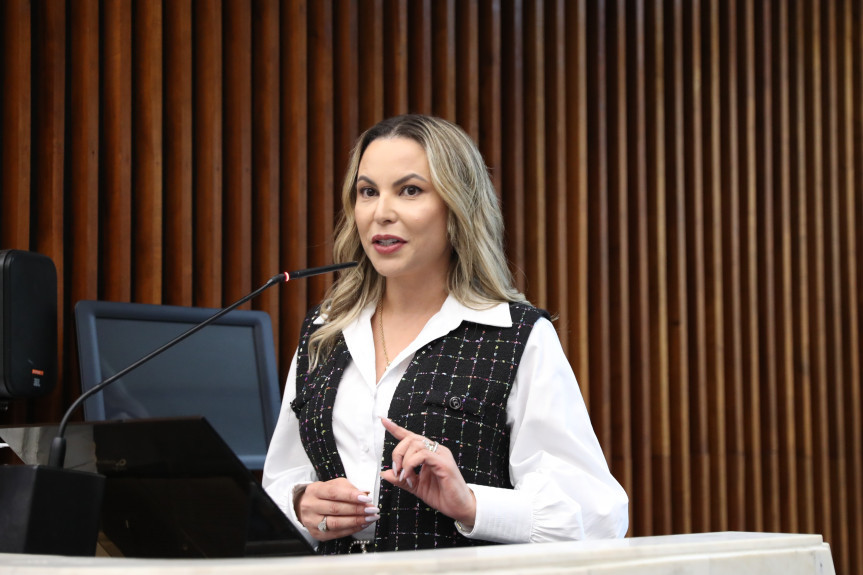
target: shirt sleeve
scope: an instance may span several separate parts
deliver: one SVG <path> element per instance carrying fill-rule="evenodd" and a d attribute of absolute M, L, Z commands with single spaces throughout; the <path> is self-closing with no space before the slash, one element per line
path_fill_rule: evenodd
<path fill-rule="evenodd" d="M 262 485 L 268 494 L 313 546 L 319 543 L 300 522 L 296 515 L 293 503 L 294 494 L 305 486 L 317 480 L 316 473 L 302 445 L 297 419 L 290 405 L 296 395 L 296 381 L 297 355 L 295 354 L 290 367 L 279 417 L 268 451 L 263 470 Z"/>
<path fill-rule="evenodd" d="M 514 490 L 470 485 L 476 497 L 478 510 L 472 531 L 459 530 L 469 538 L 505 543 L 516 543 L 624 537 L 628 527 L 628 497 L 610 471 L 594 431 L 576 379 L 551 322 L 543 318 L 535 325 L 527 342 L 507 405 L 507 419 L 511 430 L 510 447 L 510 475 Z"/>

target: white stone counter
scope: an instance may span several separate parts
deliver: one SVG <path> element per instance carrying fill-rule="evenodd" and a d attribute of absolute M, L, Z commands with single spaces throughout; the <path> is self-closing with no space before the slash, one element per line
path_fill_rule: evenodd
<path fill-rule="evenodd" d="M 830 549 L 819 535 L 766 533 L 722 532 L 711 533 L 633 538 L 618 540 L 517 545 L 329 557 L 258 558 L 250 559 L 176 560 L 131 559 L 104 557 L 87 558 L 32 555 L 0 554 L 0 575 L 33 575 L 47 573 L 54 575 L 256 575 L 260 574 L 371 575 L 474 574 L 516 574 L 520 573 L 606 575 L 640 574 L 709 575 L 835 575 Z"/>

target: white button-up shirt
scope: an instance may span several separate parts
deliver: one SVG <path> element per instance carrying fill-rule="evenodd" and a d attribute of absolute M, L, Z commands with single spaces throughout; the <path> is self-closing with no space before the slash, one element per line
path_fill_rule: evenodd
<path fill-rule="evenodd" d="M 542 317 L 530 333 L 507 404 L 507 421 L 510 431 L 510 476 L 514 490 L 468 484 L 476 496 L 477 512 L 473 530 L 462 534 L 471 538 L 504 543 L 519 543 L 574 539 L 623 537 L 628 527 L 628 497 L 611 473 L 592 427 L 580 389 L 551 322 Z M 377 505 L 385 430 L 379 419 L 387 415 L 394 392 L 418 348 L 457 329 L 463 320 L 496 327 L 512 327 L 509 306 L 505 302 L 483 310 L 470 309 L 450 295 L 414 341 L 393 359 L 380 381 L 376 381 L 374 338 L 370 320 L 376 308 L 370 304 L 343 333 L 351 359 L 340 381 L 333 412 L 334 437 L 348 480 L 360 490 L 370 491 Z M 289 371 L 281 412 L 264 467 L 263 484 L 267 492 L 312 543 L 316 542 L 296 518 L 293 502 L 294 489 L 318 479 L 301 443 L 297 419 L 289 404 L 296 397 L 296 354 Z M 357 539 L 373 539 L 373 525 L 354 535 Z"/>

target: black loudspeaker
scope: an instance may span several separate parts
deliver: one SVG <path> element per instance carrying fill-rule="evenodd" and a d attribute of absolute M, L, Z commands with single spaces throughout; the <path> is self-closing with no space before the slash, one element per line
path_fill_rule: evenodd
<path fill-rule="evenodd" d="M 38 253 L 18 250 L 0 250 L 0 398 L 28 398 L 48 394 L 54 389 L 57 379 L 57 275 L 53 261 L 48 257 Z"/>

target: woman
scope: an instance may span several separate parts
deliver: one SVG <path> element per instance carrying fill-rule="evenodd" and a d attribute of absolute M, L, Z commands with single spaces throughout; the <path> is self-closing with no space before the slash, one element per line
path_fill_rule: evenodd
<path fill-rule="evenodd" d="M 387 119 L 364 133 L 353 150 L 342 193 L 343 215 L 336 234 L 334 260 L 360 262 L 338 278 L 321 306 L 307 316 L 289 375 L 282 410 L 265 465 L 263 483 L 268 492 L 323 554 L 624 536 L 628 523 L 628 497 L 608 470 L 574 376 L 547 314 L 529 305 L 513 285 L 503 250 L 503 222 L 497 198 L 478 148 L 459 127 L 438 118 L 410 115 Z"/>

